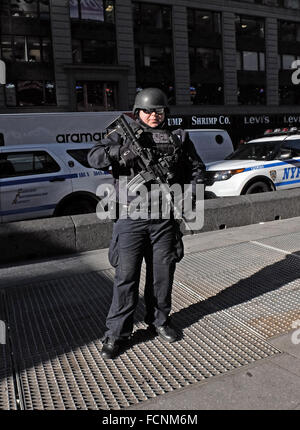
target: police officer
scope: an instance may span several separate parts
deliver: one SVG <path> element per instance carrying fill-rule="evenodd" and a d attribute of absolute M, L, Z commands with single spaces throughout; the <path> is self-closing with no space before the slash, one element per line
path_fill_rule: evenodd
<path fill-rule="evenodd" d="M 171 310 L 171 294 L 176 262 L 183 257 L 183 246 L 181 237 L 178 233 L 178 225 L 174 219 L 154 219 L 150 217 L 143 219 L 119 218 L 115 223 L 109 251 L 109 260 L 116 269 L 112 301 L 106 322 L 107 330 L 104 336 L 101 354 L 106 359 L 114 358 L 119 352 L 122 345 L 127 342 L 132 332 L 134 312 L 138 302 L 140 273 L 143 257 L 146 263 L 146 281 L 144 294 L 146 314 L 145 321 L 151 330 L 167 342 L 173 342 L 178 339 L 178 334 L 175 329 L 170 323 L 169 314 Z M 173 160 L 173 183 L 188 184 L 192 181 L 202 183 L 205 167 L 195 150 L 194 146 L 186 132 L 182 130 L 170 132 L 166 126 L 167 100 L 165 95 L 159 88 L 148 88 L 139 92 L 136 97 L 133 110 L 136 121 L 144 131 L 139 141 L 141 145 L 150 147 L 154 157 L 160 158 L 167 156 Z M 88 157 L 89 164 L 96 169 L 107 169 L 111 166 L 117 190 L 119 177 L 125 176 L 130 180 L 139 170 L 137 156 L 132 148 L 131 143 L 118 134 L 113 133 L 92 148 Z"/>

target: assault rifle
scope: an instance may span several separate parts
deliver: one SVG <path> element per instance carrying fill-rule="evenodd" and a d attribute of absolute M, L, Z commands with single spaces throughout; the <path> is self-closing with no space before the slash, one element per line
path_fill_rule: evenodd
<path fill-rule="evenodd" d="M 153 159 L 153 155 L 150 148 L 143 147 L 140 143 L 139 140 L 144 132 L 144 130 L 139 127 L 135 132 L 122 114 L 108 126 L 113 128 L 107 135 L 117 132 L 126 139 L 131 142 L 131 149 L 137 156 L 137 161 L 141 169 L 141 170 L 132 180 L 128 182 L 127 187 L 131 192 L 136 192 L 141 185 L 151 182 L 154 183 L 159 184 L 160 188 L 167 199 L 173 212 L 177 219 L 181 218 L 184 225 L 192 234 L 194 233 L 183 214 L 179 212 L 178 208 L 174 204 L 169 187 L 174 176 L 172 172 L 170 156 L 161 157 L 160 159 L 156 160 Z"/>

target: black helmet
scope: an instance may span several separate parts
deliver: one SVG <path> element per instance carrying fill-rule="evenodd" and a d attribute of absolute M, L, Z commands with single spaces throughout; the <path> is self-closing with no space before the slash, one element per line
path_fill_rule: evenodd
<path fill-rule="evenodd" d="M 133 108 L 133 114 L 136 115 L 138 109 L 151 109 L 164 108 L 168 112 L 168 106 L 167 98 L 164 92 L 157 88 L 147 88 L 140 91 L 136 96 Z"/>

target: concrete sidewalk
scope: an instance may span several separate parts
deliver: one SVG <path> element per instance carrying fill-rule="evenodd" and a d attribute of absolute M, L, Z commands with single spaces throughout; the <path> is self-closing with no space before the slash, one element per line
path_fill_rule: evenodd
<path fill-rule="evenodd" d="M 166 410 L 237 409 L 300 409 L 300 218 L 283 220 L 184 237 L 186 255 L 177 268 L 174 286 L 172 318 L 182 333 L 181 340 L 170 345 L 148 335 L 143 320 L 143 302 L 141 298 L 137 314 L 133 346 L 113 361 L 103 361 L 99 354 L 107 309 L 109 305 L 113 273 L 107 259 L 107 250 L 91 251 L 73 256 L 0 267 L 0 287 L 5 306 L 0 311 L 0 320 L 7 322 L 10 344 L 0 346 L 0 409 L 46 409 Z"/>

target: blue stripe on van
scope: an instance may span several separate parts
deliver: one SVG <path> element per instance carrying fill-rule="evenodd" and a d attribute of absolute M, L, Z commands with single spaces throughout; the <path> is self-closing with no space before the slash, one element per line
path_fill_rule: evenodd
<path fill-rule="evenodd" d="M 280 186 L 293 184 L 298 183 L 300 183 L 300 178 L 299 180 L 287 181 L 276 183 L 275 182 L 275 186 Z"/>
<path fill-rule="evenodd" d="M 17 214 L 32 212 L 36 212 L 41 211 L 53 209 L 57 206 L 53 204 L 51 205 L 46 205 L 42 206 L 32 207 L 27 208 L 10 210 L 4 211 L 0 211 L 0 216 L 3 216 Z"/>
<path fill-rule="evenodd" d="M 260 165 L 246 168 L 245 169 L 244 171 L 248 171 L 260 169 L 274 167 L 289 164 L 296 164 L 296 166 L 300 163 L 300 159 L 292 159 L 282 162 L 278 162 L 264 165 Z"/>
<path fill-rule="evenodd" d="M 55 178 L 62 179 L 67 179 L 78 178 L 78 174 L 70 174 L 66 175 L 56 175 L 51 176 L 39 177 L 24 179 L 17 179 L 1 180 L 0 178 L 0 187 L 17 185 L 24 184 L 40 182 L 46 182 L 52 179 L 57 179 Z"/>

